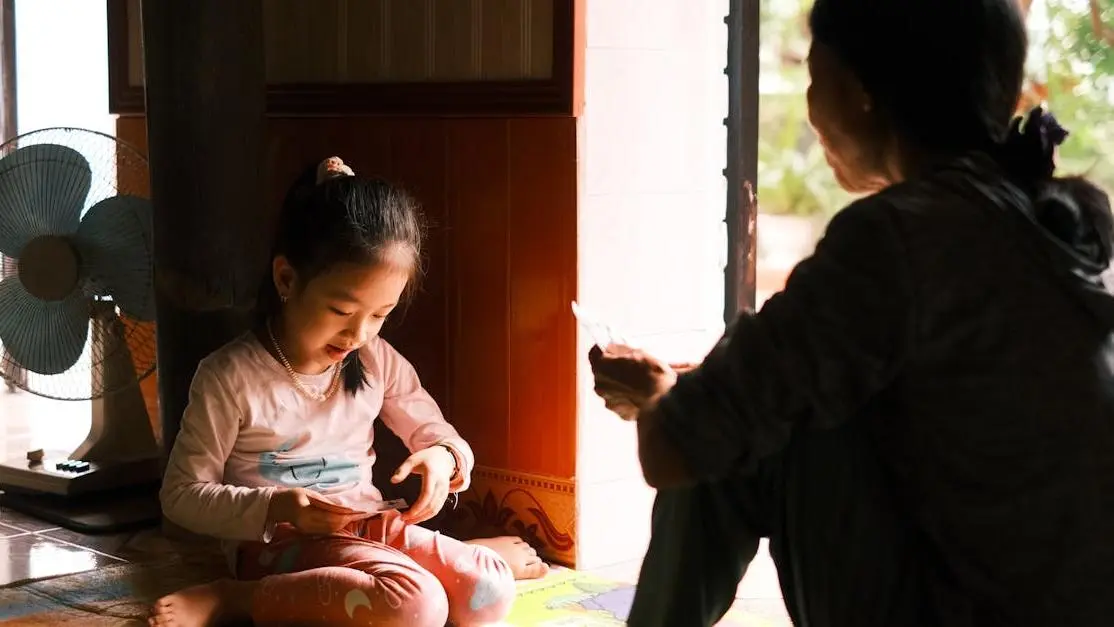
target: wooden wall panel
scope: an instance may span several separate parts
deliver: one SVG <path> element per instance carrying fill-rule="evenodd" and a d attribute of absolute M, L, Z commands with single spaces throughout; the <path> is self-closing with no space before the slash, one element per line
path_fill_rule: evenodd
<path fill-rule="evenodd" d="M 264 0 L 264 25 L 267 80 L 269 84 L 302 83 L 427 82 L 548 79 L 553 76 L 554 0 Z M 138 15 L 139 0 L 127 0 L 128 75 L 131 86 L 142 86 L 142 41 Z"/>
<path fill-rule="evenodd" d="M 375 22 L 377 17 L 381 19 L 379 28 L 383 34 L 384 41 L 380 48 L 383 54 L 380 60 L 380 66 L 387 80 L 401 82 L 420 82 L 432 79 L 430 64 L 432 57 L 429 52 L 432 41 L 428 27 L 429 8 L 424 0 L 382 0 L 383 12 L 378 16 L 370 16 L 366 24 Z M 354 23 L 353 27 L 357 30 L 364 24 Z M 357 47 L 349 43 L 349 49 Z M 465 22 L 464 26 L 470 26 L 470 22 Z"/>
<path fill-rule="evenodd" d="M 263 4 L 265 61 L 267 82 L 272 83 L 335 82 L 344 78 L 344 68 L 339 62 L 337 35 L 340 22 L 343 17 L 340 8 L 343 3 L 339 0 L 264 0 Z M 356 42 L 360 48 L 370 42 Z"/>
<path fill-rule="evenodd" d="M 471 159 L 452 159 L 448 165 L 448 212 L 452 217 L 449 256 L 458 261 L 448 266 L 450 306 L 455 310 L 451 318 L 453 387 L 448 401 L 452 414 L 464 417 L 460 428 L 479 434 L 488 433 L 471 441 L 477 457 L 492 467 L 507 467 L 509 460 L 510 406 L 510 313 L 508 303 L 510 272 L 508 253 L 510 198 L 509 156 L 505 142 L 492 140 L 507 137 L 507 120 L 493 119 L 452 126 L 448 135 L 448 154 L 471 154 Z"/>
<path fill-rule="evenodd" d="M 575 393 L 575 321 L 568 311 L 576 289 L 576 119 L 569 117 L 509 118 L 352 118 L 270 118 L 267 129 L 268 197 L 260 200 L 277 209 L 287 186 L 307 164 L 334 153 L 341 156 L 362 174 L 382 176 L 408 188 L 422 203 L 432 223 L 427 248 L 428 269 L 421 288 L 403 319 L 390 322 L 385 335 L 410 359 L 447 416 L 475 448 L 479 465 L 474 484 L 455 513 L 458 533 L 528 533 L 550 557 L 569 564 L 574 556 L 576 432 Z M 120 117 L 117 132 L 123 140 L 145 146 L 143 117 Z"/>
<path fill-rule="evenodd" d="M 436 8 L 431 21 L 432 35 L 432 74 L 451 80 L 463 80 L 478 74 L 477 68 L 482 68 L 482 60 L 479 54 L 481 47 L 476 45 L 477 33 L 477 15 L 482 15 L 482 11 L 477 11 L 478 2 L 441 2 Z M 551 73 L 551 68 L 547 68 L 535 75 L 545 76 Z M 470 28 L 464 29 L 460 28 L 459 24 L 468 24 Z"/>
<path fill-rule="evenodd" d="M 577 239 L 576 205 L 577 173 L 575 161 L 555 159 L 547 153 L 558 155 L 576 154 L 576 132 L 572 125 L 554 123 L 539 125 L 529 120 L 511 120 L 508 136 L 509 220 L 507 231 L 509 278 L 510 410 L 508 468 L 534 467 L 549 474 L 575 473 L 576 440 L 552 429 L 555 417 L 576 415 L 576 335 L 570 306 L 576 295 Z M 536 435 L 550 432 L 555 435 L 542 445 Z M 561 211 L 559 207 L 574 207 L 573 211 Z"/>
<path fill-rule="evenodd" d="M 583 40 L 583 0 L 264 0 L 264 18 L 268 113 L 286 115 L 380 114 L 385 115 L 578 115 L 582 77 L 576 64 L 579 53 L 575 43 Z M 140 0 L 108 0 L 110 112 L 142 116 L 144 109 Z"/>

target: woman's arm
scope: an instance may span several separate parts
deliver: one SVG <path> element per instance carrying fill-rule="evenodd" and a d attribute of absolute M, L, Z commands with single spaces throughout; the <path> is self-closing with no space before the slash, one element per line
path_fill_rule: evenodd
<path fill-rule="evenodd" d="M 679 376 L 675 385 L 643 410 L 638 421 L 640 456 L 647 482 L 656 487 L 668 487 L 720 476 L 738 467 L 748 467 L 784 446 L 794 429 L 835 425 L 858 413 L 871 398 L 893 380 L 910 348 L 914 332 L 914 297 L 907 256 L 887 207 L 874 197 L 849 206 L 835 217 L 813 255 L 796 266 L 783 291 L 769 300 L 758 314 L 742 314 L 698 368 Z"/>
<path fill-rule="evenodd" d="M 436 402 L 422 386 L 417 373 L 413 366 L 385 340 L 380 339 L 375 342 L 373 357 L 382 371 L 386 389 L 380 418 L 398 436 L 412 453 L 436 446 L 444 446 L 453 457 L 458 471 L 449 486 L 451 492 L 462 492 L 468 488 L 474 464 L 474 455 L 470 446 L 446 420 Z"/>
<path fill-rule="evenodd" d="M 224 467 L 237 439 L 241 425 L 241 413 L 233 398 L 216 373 L 202 361 L 191 385 L 189 401 L 183 415 L 182 425 L 169 458 L 160 495 L 163 510 L 168 519 L 193 532 L 232 540 L 268 540 L 270 528 L 268 512 L 272 496 L 278 488 L 249 488 L 224 484 Z"/>

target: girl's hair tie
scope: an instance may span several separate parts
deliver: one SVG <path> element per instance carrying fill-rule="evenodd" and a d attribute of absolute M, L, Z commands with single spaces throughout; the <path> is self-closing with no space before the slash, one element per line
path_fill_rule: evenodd
<path fill-rule="evenodd" d="M 344 163 L 342 159 L 336 156 L 332 156 L 322 161 L 318 166 L 316 172 L 316 184 L 320 185 L 326 181 L 346 176 L 351 177 L 355 176 L 354 170 Z"/>

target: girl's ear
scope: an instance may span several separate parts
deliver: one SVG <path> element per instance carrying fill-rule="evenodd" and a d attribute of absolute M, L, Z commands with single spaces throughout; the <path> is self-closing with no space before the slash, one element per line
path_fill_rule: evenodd
<path fill-rule="evenodd" d="M 284 302 L 292 296 L 297 282 L 297 275 L 296 271 L 285 256 L 279 255 L 274 258 L 272 264 L 272 277 L 280 300 Z"/>

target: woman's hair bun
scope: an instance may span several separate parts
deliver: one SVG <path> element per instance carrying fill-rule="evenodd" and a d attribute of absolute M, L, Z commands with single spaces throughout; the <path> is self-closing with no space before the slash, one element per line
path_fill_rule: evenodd
<path fill-rule="evenodd" d="M 1056 167 L 1056 150 L 1070 134 L 1056 119 L 1053 115 L 1042 108 L 1038 107 L 1033 109 L 1025 116 L 1020 116 L 1014 119 L 1006 136 L 999 149 L 999 160 L 1018 181 L 1031 186 L 1036 186 L 1052 178 Z"/>

